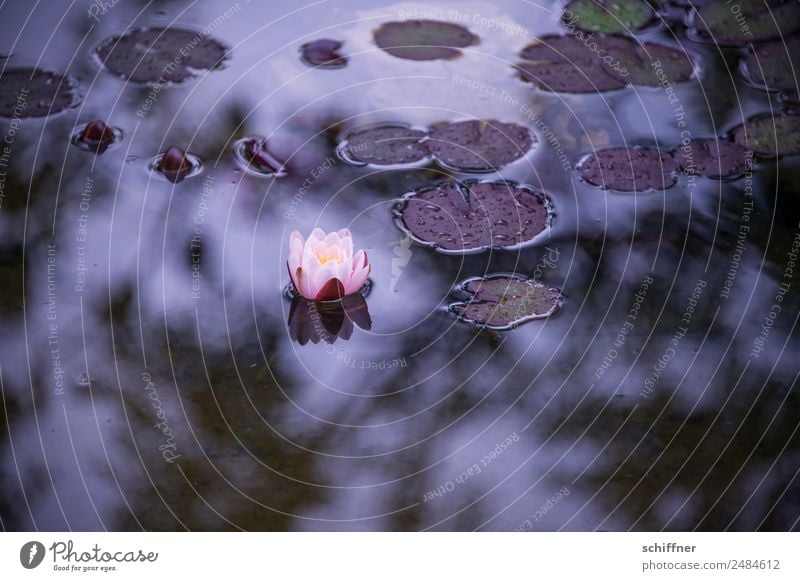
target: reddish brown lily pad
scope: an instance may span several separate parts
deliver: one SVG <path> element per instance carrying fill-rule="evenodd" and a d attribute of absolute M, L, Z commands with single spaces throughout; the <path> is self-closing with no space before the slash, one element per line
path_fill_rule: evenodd
<path fill-rule="evenodd" d="M 406 195 L 403 201 L 395 206 L 396 224 L 416 241 L 444 253 L 480 252 L 485 250 L 517 247 L 533 240 L 551 226 L 553 216 L 549 199 L 545 194 L 531 187 L 507 182 L 481 182 L 474 179 L 461 182 L 447 182 L 431 187 L 426 187 Z"/>
<path fill-rule="evenodd" d="M 122 139 L 122 132 L 119 128 L 106 125 L 102 120 L 96 119 L 78 128 L 73 135 L 72 139 L 72 143 L 83 150 L 93 152 L 99 155 L 104 153 L 108 148 L 119 143 Z"/>
<path fill-rule="evenodd" d="M 260 177 L 285 177 L 287 174 L 286 165 L 270 152 L 266 138 L 255 136 L 244 138 L 235 142 L 233 149 L 235 158 L 239 164 L 248 174 Z"/>
<path fill-rule="evenodd" d="M 785 37 L 800 30 L 800 4 L 795 0 L 736 0 L 735 2 L 719 1 L 708 2 L 696 7 L 689 16 L 689 32 L 692 38 L 699 41 L 729 46 L 741 46 Z"/>
<path fill-rule="evenodd" d="M 535 137 L 526 127 L 512 123 L 506 123 L 493 120 L 470 120 L 458 122 L 434 125 L 431 129 L 427 145 L 439 164 L 448 169 L 465 172 L 492 172 L 524 156 L 535 142 Z"/>
<path fill-rule="evenodd" d="M 431 20 L 408 20 L 383 23 L 374 33 L 375 43 L 382 49 L 395 57 L 412 60 L 452 59 L 462 54 L 459 49 L 478 44 L 479 38 L 464 27 L 454 23 Z"/>
<path fill-rule="evenodd" d="M 428 134 L 424 131 L 412 129 L 406 125 L 398 124 L 387 124 L 361 130 L 351 134 L 337 148 L 338 155 L 345 161 L 353 165 L 362 165 L 371 164 L 384 166 L 410 164 L 424 160 L 431 155 L 426 144 L 420 141 Z"/>
<path fill-rule="evenodd" d="M 580 161 L 577 168 L 582 178 L 590 184 L 606 189 L 641 192 L 655 190 L 664 190 L 674 185 L 676 181 L 675 170 L 675 163 L 671 154 L 652 148 L 635 147 L 631 148 L 620 147 L 604 149 L 588 155 Z"/>
<path fill-rule="evenodd" d="M 775 115 L 771 114 L 761 114 L 748 119 L 745 123 L 736 127 L 732 132 L 734 141 L 742 147 L 750 149 L 756 154 L 763 157 L 773 157 L 783 155 L 800 155 L 800 115 L 794 114 Z"/>
<path fill-rule="evenodd" d="M 341 68 L 347 65 L 348 59 L 339 53 L 339 49 L 343 46 L 343 42 L 331 39 L 318 39 L 311 42 L 304 44 L 300 47 L 301 57 L 303 61 L 313 67 L 330 69 Z"/>
<path fill-rule="evenodd" d="M 222 43 L 199 32 L 177 28 L 134 28 L 121 35 L 109 37 L 95 49 L 95 53 L 100 62 L 112 73 L 131 82 L 159 84 L 179 83 L 197 75 L 199 71 L 206 71 L 221 68 L 227 57 L 227 48 Z"/>
<path fill-rule="evenodd" d="M 483 278 L 479 277 L 469 279 L 461 283 L 459 290 L 470 297 L 468 301 L 449 304 L 448 309 L 464 321 L 478 326 L 501 330 L 507 330 L 527 321 L 549 317 L 558 310 L 564 298 L 558 289 L 549 287 L 537 281 L 516 275 L 494 274 Z"/>
<path fill-rule="evenodd" d="M 752 153 L 732 141 L 712 139 L 696 139 L 674 150 L 673 157 L 677 170 L 690 175 L 701 175 L 705 177 L 716 179 L 729 178 L 741 175 L 752 166 Z"/>
<path fill-rule="evenodd" d="M 796 91 L 800 81 L 800 37 L 793 37 L 785 41 L 781 40 L 764 44 L 755 48 L 742 62 L 742 72 L 749 83 L 760 88 L 771 91 L 785 90 L 790 91 Z"/>
<path fill-rule="evenodd" d="M 624 80 L 633 85 L 644 86 L 658 86 L 665 83 L 681 83 L 689 80 L 695 75 L 695 66 L 694 59 L 684 50 L 677 48 L 651 43 L 639 43 L 628 39 L 616 38 L 613 43 L 607 46 L 605 56 L 601 59 L 602 67 L 611 75 Z"/>
<path fill-rule="evenodd" d="M 0 117 L 13 118 L 19 118 L 42 117 L 76 107 L 82 101 L 77 88 L 77 81 L 71 78 L 55 72 L 45 71 L 38 69 L 10 69 L 0 73 Z"/>
<path fill-rule="evenodd" d="M 178 183 L 187 177 L 198 174 L 202 168 L 202 163 L 198 157 L 185 151 L 179 147 L 171 146 L 164 152 L 155 157 L 151 165 L 152 169 L 169 181 L 173 183 Z"/>

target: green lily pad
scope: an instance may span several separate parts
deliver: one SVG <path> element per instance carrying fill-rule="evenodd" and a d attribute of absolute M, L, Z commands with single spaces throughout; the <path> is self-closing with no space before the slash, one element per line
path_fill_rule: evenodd
<path fill-rule="evenodd" d="M 615 76 L 633 85 L 646 86 L 657 86 L 667 83 L 679 83 L 689 81 L 695 75 L 695 66 L 694 59 L 684 50 L 677 48 L 651 43 L 638 43 L 627 39 L 617 38 L 613 45 L 608 46 L 606 52 L 601 60 L 602 66 L 610 75 Z"/>
<path fill-rule="evenodd" d="M 30 68 L 32 69 L 11 69 L 0 73 L 0 117 L 13 118 L 19 118 L 42 117 L 76 107 L 81 101 L 77 83 L 74 79 L 57 73 Z"/>
<path fill-rule="evenodd" d="M 583 158 L 578 164 L 577 169 L 583 179 L 593 185 L 607 189 L 629 192 L 642 192 L 667 189 L 675 184 L 676 180 L 674 173 L 676 169 L 675 162 L 671 154 L 654 148 L 636 147 L 629 148 L 618 147 L 600 150 Z"/>
<path fill-rule="evenodd" d="M 741 146 L 751 150 L 756 154 L 763 157 L 773 157 L 783 155 L 800 155 L 800 115 L 792 114 L 775 115 L 767 113 L 752 117 L 743 124 L 733 129 L 732 133 L 734 141 Z"/>
<path fill-rule="evenodd" d="M 647 0 L 573 0 L 567 4 L 562 14 L 562 21 L 565 26 L 577 28 L 589 32 L 597 32 L 607 34 L 628 34 L 642 29 L 652 24 L 655 18 L 655 11 Z"/>
<path fill-rule="evenodd" d="M 426 144 L 420 141 L 428 134 L 424 131 L 412 129 L 406 125 L 398 124 L 386 124 L 368 128 L 352 133 L 337 148 L 338 156 L 349 164 L 360 166 L 370 164 L 382 166 L 410 164 L 422 161 L 431 155 Z"/>
<path fill-rule="evenodd" d="M 431 20 L 408 20 L 383 23 L 374 33 L 374 40 L 379 47 L 395 57 L 412 60 L 452 59 L 462 54 L 459 48 L 464 48 L 479 43 L 479 38 L 464 27 L 454 23 Z"/>
<path fill-rule="evenodd" d="M 470 298 L 465 302 L 458 302 L 448 305 L 448 309 L 462 320 L 472 324 L 497 330 L 509 330 L 524 322 L 548 317 L 558 310 L 564 298 L 558 289 L 548 287 L 540 282 L 516 275 L 502 274 L 494 274 L 488 276 L 468 279 L 459 285 L 458 290 Z"/>
<path fill-rule="evenodd" d="M 782 38 L 800 30 L 800 4 L 795 0 L 736 0 L 735 2 L 717 1 L 706 3 L 696 7 L 689 16 L 689 32 L 692 38 L 699 41 L 731 46 L 744 46 L 749 44 Z"/>
<path fill-rule="evenodd" d="M 769 91 L 788 90 L 788 91 L 797 90 L 800 74 L 800 37 L 793 37 L 785 41 L 781 40 L 764 44 L 755 48 L 742 62 L 742 73 L 750 84 Z"/>
<path fill-rule="evenodd" d="M 506 123 L 493 120 L 469 120 L 459 122 L 434 125 L 431 129 L 429 139 L 425 142 L 439 164 L 445 168 L 463 172 L 492 172 L 524 156 L 530 149 L 535 141 L 533 134 L 526 127 L 512 123 Z"/>

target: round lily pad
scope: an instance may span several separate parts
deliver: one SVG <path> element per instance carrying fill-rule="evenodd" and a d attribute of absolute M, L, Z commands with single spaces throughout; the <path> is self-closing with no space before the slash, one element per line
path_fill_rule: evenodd
<path fill-rule="evenodd" d="M 476 277 L 462 282 L 458 290 L 470 298 L 465 302 L 458 302 L 448 305 L 448 309 L 465 322 L 497 330 L 509 330 L 524 322 L 548 317 L 557 311 L 563 300 L 562 292 L 534 280 L 515 275 L 495 274 L 484 277 Z"/>
<path fill-rule="evenodd" d="M 337 147 L 337 153 L 341 159 L 353 165 L 362 165 L 371 164 L 383 166 L 398 165 L 415 163 L 429 158 L 430 154 L 427 145 L 419 141 L 428 135 L 425 131 L 412 129 L 406 125 L 398 124 L 387 124 L 364 129 L 349 135 L 346 140 Z"/>
<path fill-rule="evenodd" d="M 781 40 L 764 44 L 755 48 L 742 62 L 742 72 L 748 82 L 760 88 L 772 91 L 782 90 L 795 91 L 800 83 L 800 37 L 793 37 L 785 41 Z"/>
<path fill-rule="evenodd" d="M 412 60 L 454 59 L 461 54 L 460 48 L 464 48 L 479 43 L 479 38 L 464 27 L 454 23 L 431 20 L 409 20 L 384 23 L 374 32 L 375 43 L 382 49 L 395 57 Z"/>
<path fill-rule="evenodd" d="M 751 150 L 756 154 L 763 157 L 772 157 L 782 155 L 800 155 L 800 115 L 790 114 L 779 115 L 763 114 L 752 117 L 732 131 L 733 138 L 736 143 Z"/>
<path fill-rule="evenodd" d="M 696 139 L 674 150 L 673 157 L 677 170 L 690 175 L 698 175 L 715 179 L 729 178 L 741 175 L 752 165 L 751 152 L 732 141 L 712 139 Z"/>
<path fill-rule="evenodd" d="M 442 252 L 451 254 L 517 247 L 531 241 L 550 227 L 552 222 L 552 212 L 550 202 L 547 196 L 531 187 L 510 182 L 481 182 L 474 179 L 461 182 L 447 182 L 431 187 L 426 187 L 406 195 L 403 201 L 395 206 L 396 224 L 417 242 Z"/>
<path fill-rule="evenodd" d="M 681 83 L 689 80 L 695 75 L 695 64 L 693 59 L 685 50 L 652 43 L 640 43 L 630 40 L 616 37 L 611 44 L 607 42 L 606 52 L 601 60 L 602 66 L 609 74 L 634 85 L 647 86 L 658 86 L 666 82 L 671 83 Z"/>
<path fill-rule="evenodd" d="M 340 41 L 329 39 L 318 39 L 311 42 L 304 44 L 300 47 L 301 56 L 302 60 L 311 66 L 318 68 L 324 68 L 328 69 L 341 68 L 347 65 L 347 58 L 341 55 L 338 51 L 344 44 Z"/>
<path fill-rule="evenodd" d="M 431 129 L 427 145 L 439 164 L 448 169 L 464 172 L 492 172 L 524 156 L 535 142 L 535 137 L 526 127 L 512 123 L 506 123 L 493 120 L 469 120 L 459 122 L 434 125 Z"/>
<path fill-rule="evenodd" d="M 11 69 L 0 73 L 0 117 L 13 118 L 19 118 L 42 117 L 76 107 L 81 101 L 77 83 L 74 79 L 55 72 L 45 71 L 38 69 Z"/>
<path fill-rule="evenodd" d="M 609 91 L 623 88 L 628 82 L 610 74 L 602 67 L 596 51 L 592 51 L 584 41 L 575 36 L 545 35 L 523 49 L 519 56 L 525 61 L 517 65 L 520 78 L 544 91 L 574 93 L 588 93 Z M 609 41 L 601 36 L 591 42 L 592 46 L 598 46 Z"/>
<path fill-rule="evenodd" d="M 607 34 L 628 34 L 642 29 L 652 24 L 655 19 L 655 12 L 650 3 L 645 0 L 574 0 L 568 3 L 562 15 L 562 21 L 565 26 L 572 27 L 591 32 L 597 32 Z"/>
<path fill-rule="evenodd" d="M 692 38 L 699 41 L 731 46 L 741 46 L 785 37 L 800 29 L 800 4 L 795 0 L 736 0 L 735 2 L 719 1 L 708 2 L 698 6 L 691 13 L 689 19 L 689 32 Z"/>
<path fill-rule="evenodd" d="M 636 147 L 630 148 L 621 147 L 601 150 L 586 156 L 579 162 L 577 168 L 582 178 L 590 184 L 606 189 L 641 192 L 655 190 L 664 190 L 674 185 L 676 181 L 675 170 L 675 163 L 671 154 L 652 148 Z"/>
<path fill-rule="evenodd" d="M 109 37 L 95 49 L 95 53 L 102 65 L 115 75 L 132 82 L 154 84 L 179 83 L 197 75 L 199 71 L 213 70 L 221 67 L 227 57 L 227 49 L 222 43 L 199 32 L 177 28 L 134 28 L 119 36 Z"/>

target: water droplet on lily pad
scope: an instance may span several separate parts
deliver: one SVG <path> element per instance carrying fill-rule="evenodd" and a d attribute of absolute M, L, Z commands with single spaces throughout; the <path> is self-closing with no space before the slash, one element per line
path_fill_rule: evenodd
<path fill-rule="evenodd" d="M 800 155 L 800 115 L 790 114 L 771 114 L 767 113 L 752 117 L 743 124 L 733 129 L 732 134 L 734 141 L 741 146 L 751 150 L 756 154 L 763 157 L 773 157 L 783 155 Z"/>
<path fill-rule="evenodd" d="M 195 76 L 200 72 L 221 68 L 227 58 L 227 47 L 218 41 L 199 32 L 177 28 L 134 28 L 119 36 L 109 37 L 95 49 L 95 54 L 100 63 L 112 73 L 122 78 L 133 82 L 163 85 L 173 83 L 179 83 Z"/>
<path fill-rule="evenodd" d="M 452 181 L 422 188 L 408 194 L 393 209 L 397 226 L 418 243 L 446 254 L 473 253 L 491 249 L 514 248 L 530 243 L 551 227 L 554 215 L 549 197 L 530 186 L 501 181 L 493 182 L 489 181 L 467 180 L 458 182 Z"/>
<path fill-rule="evenodd" d="M 629 148 L 617 147 L 600 150 L 586 156 L 578 163 L 577 169 L 583 179 L 593 185 L 608 189 L 629 192 L 645 192 L 655 190 L 664 190 L 674 185 L 676 181 L 675 170 L 675 163 L 671 154 L 654 148 L 636 147 Z"/>
<path fill-rule="evenodd" d="M 30 68 L 28 69 L 10 69 L 0 73 L 0 117 L 13 118 L 19 118 L 42 117 L 76 107 L 81 101 L 77 81 L 59 73 Z"/>
<path fill-rule="evenodd" d="M 379 47 L 395 57 L 412 60 L 452 59 L 462 54 L 459 49 L 478 44 L 479 38 L 464 27 L 454 23 L 432 20 L 407 20 L 384 23 L 374 32 L 374 40 Z"/>
<path fill-rule="evenodd" d="M 304 44 L 300 47 L 301 57 L 304 62 L 312 67 L 330 69 L 341 68 L 347 65 L 348 59 L 339 53 L 339 49 L 343 46 L 343 42 L 331 39 L 318 39 Z"/>
<path fill-rule="evenodd" d="M 420 141 L 428 135 L 426 131 L 413 129 L 403 124 L 384 124 L 362 129 L 350 134 L 337 148 L 337 153 L 341 159 L 350 164 L 360 166 L 371 164 L 379 166 L 390 166 L 411 164 L 426 160 L 431 156 L 426 144 Z"/>
<path fill-rule="evenodd" d="M 548 287 L 540 282 L 517 275 L 505 274 L 493 274 L 487 276 L 468 279 L 460 284 L 457 291 L 467 296 L 469 300 L 448 304 L 448 310 L 458 316 L 460 320 L 479 326 L 499 330 L 509 330 L 525 322 L 549 317 L 558 310 L 563 301 L 563 295 L 558 289 Z"/>
<path fill-rule="evenodd" d="M 492 172 L 524 156 L 536 141 L 534 136 L 528 128 L 514 123 L 506 123 L 493 120 L 470 120 L 434 125 L 431 129 L 427 145 L 439 164 L 445 168 L 463 172 Z"/>
<path fill-rule="evenodd" d="M 652 24 L 655 19 L 655 11 L 647 0 L 572 0 L 566 6 L 562 16 L 562 22 L 565 26 L 577 28 L 589 32 L 597 32 L 605 34 L 629 34 L 642 29 Z"/>

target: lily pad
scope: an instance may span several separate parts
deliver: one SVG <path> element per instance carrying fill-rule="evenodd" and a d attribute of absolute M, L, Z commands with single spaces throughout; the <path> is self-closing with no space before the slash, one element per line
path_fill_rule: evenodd
<path fill-rule="evenodd" d="M 227 48 L 222 43 L 199 32 L 177 28 L 134 28 L 119 36 L 109 37 L 94 50 L 98 59 L 110 72 L 124 79 L 139 83 L 158 84 L 179 83 L 196 76 L 199 72 L 221 68 L 227 56 Z"/>
<path fill-rule="evenodd" d="M 337 147 L 337 153 L 341 159 L 353 165 L 363 165 L 372 164 L 381 166 L 400 165 L 415 163 L 430 157 L 430 152 L 425 144 L 420 141 L 428 135 L 425 131 L 417 130 L 401 124 L 387 124 L 364 129 L 349 135 L 346 140 Z"/>
<path fill-rule="evenodd" d="M 311 42 L 304 44 L 300 47 L 301 57 L 303 61 L 313 67 L 330 69 L 341 68 L 347 65 L 348 58 L 341 55 L 338 51 L 344 44 L 340 41 L 329 39 L 318 39 Z"/>
<path fill-rule="evenodd" d="M 439 164 L 445 168 L 463 172 L 492 172 L 524 156 L 535 142 L 535 137 L 526 127 L 512 123 L 506 123 L 493 120 L 469 120 L 459 122 L 434 125 L 431 129 L 427 145 Z"/>
<path fill-rule="evenodd" d="M 517 65 L 520 78 L 544 91 L 572 93 L 585 93 L 602 92 L 620 89 L 626 85 L 626 81 L 611 75 L 602 67 L 596 53 L 591 51 L 582 40 L 574 36 L 546 35 L 524 48 L 520 55 L 525 61 Z M 601 36 L 597 41 L 604 43 Z"/>
<path fill-rule="evenodd" d="M 753 43 L 782 38 L 800 30 L 800 4 L 795 0 L 736 0 L 736 2 L 727 2 L 719 1 L 706 3 L 695 8 L 689 16 L 689 33 L 694 40 L 729 46 L 743 46 Z"/>
<path fill-rule="evenodd" d="M 772 157 L 782 155 L 800 155 L 800 115 L 791 114 L 775 115 L 768 113 L 752 117 L 743 124 L 736 127 L 732 132 L 733 138 L 736 143 L 751 150 L 756 154 L 763 157 Z"/>
<path fill-rule="evenodd" d="M 639 43 L 626 39 L 616 38 L 613 43 L 607 46 L 605 55 L 601 60 L 602 66 L 610 75 L 618 77 L 633 85 L 646 86 L 658 86 L 665 82 L 674 83 L 681 83 L 689 80 L 695 75 L 695 65 L 693 57 L 682 49 L 651 43 Z"/>
<path fill-rule="evenodd" d="M 674 150 L 673 155 L 677 170 L 690 175 L 701 175 L 705 177 L 716 179 L 729 178 L 741 175 L 752 165 L 752 155 L 748 150 L 733 142 L 711 138 L 712 139 L 696 139 Z"/>
<path fill-rule="evenodd" d="M 574 0 L 568 3 L 562 15 L 562 21 L 566 27 L 573 27 L 590 32 L 597 32 L 607 34 L 628 34 L 642 29 L 652 24 L 655 19 L 655 12 L 650 3 L 645 0 Z"/>
<path fill-rule="evenodd" d="M 676 181 L 675 170 L 675 163 L 671 154 L 652 148 L 636 147 L 630 148 L 620 147 L 601 150 L 586 156 L 579 162 L 577 168 L 582 178 L 590 184 L 607 189 L 642 192 L 654 190 L 664 190 L 674 185 Z"/>
<path fill-rule="evenodd" d="M 483 327 L 499 330 L 509 330 L 524 322 L 548 317 L 558 310 L 563 300 L 561 292 L 557 289 L 548 287 L 540 282 L 516 275 L 496 274 L 468 279 L 460 284 L 459 290 L 470 297 L 468 301 L 449 304 L 448 309 L 459 317 L 463 321 Z"/>
<path fill-rule="evenodd" d="M 496 182 L 467 180 L 462 182 L 449 181 L 435 186 L 422 188 L 405 196 L 403 201 L 394 207 L 395 223 L 417 242 L 443 253 L 455 254 L 518 247 L 533 240 L 551 226 L 553 215 L 549 197 L 529 186 L 502 181 Z"/>
<path fill-rule="evenodd" d="M 464 27 L 454 23 L 431 20 L 409 20 L 384 23 L 374 32 L 375 43 L 382 49 L 395 57 L 412 60 L 452 59 L 462 54 L 459 48 L 464 48 L 479 43 L 479 38 Z"/>
<path fill-rule="evenodd" d="M 0 73 L 0 117 L 13 118 L 19 118 L 42 117 L 76 107 L 81 101 L 81 97 L 78 92 L 76 80 L 58 73 L 29 68 L 31 69 L 11 69 Z"/>
<path fill-rule="evenodd" d="M 795 91 L 800 83 L 800 37 L 792 37 L 784 42 L 783 40 L 772 42 L 756 47 L 742 62 L 742 73 L 750 84 L 769 91 L 776 91 L 780 90 Z"/>

